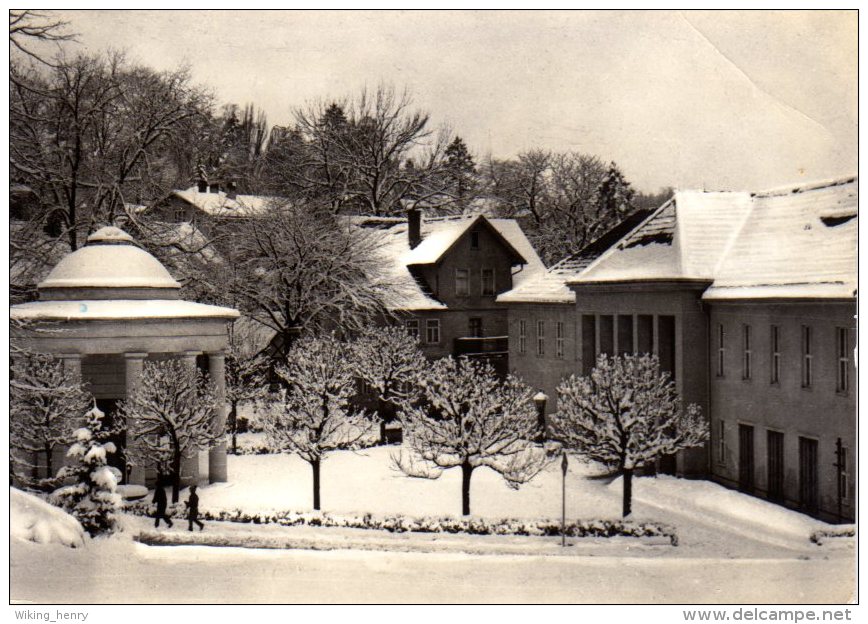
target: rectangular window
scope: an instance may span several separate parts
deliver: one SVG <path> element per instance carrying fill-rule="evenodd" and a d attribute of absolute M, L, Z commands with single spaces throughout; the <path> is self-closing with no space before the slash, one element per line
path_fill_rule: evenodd
<path fill-rule="evenodd" d="M 479 230 L 473 230 L 470 234 L 470 245 L 471 249 L 478 250 L 479 248 Z"/>
<path fill-rule="evenodd" d="M 725 465 L 726 461 L 726 441 L 725 437 L 726 429 L 724 420 L 719 420 L 718 423 L 717 457 L 719 465 Z"/>
<path fill-rule="evenodd" d="M 725 332 L 723 324 L 719 323 L 717 329 L 717 343 L 718 347 L 717 360 L 717 377 L 724 377 L 725 351 Z"/>
<path fill-rule="evenodd" d="M 419 337 L 419 323 L 418 319 L 411 319 L 406 321 L 406 325 L 405 323 L 407 333 L 411 336 L 418 339 Z"/>
<path fill-rule="evenodd" d="M 470 278 L 468 269 L 456 269 L 455 276 L 455 292 L 456 296 L 469 296 L 470 292 Z"/>
<path fill-rule="evenodd" d="M 750 380 L 752 375 L 752 364 L 751 325 L 743 325 L 743 380 Z"/>
<path fill-rule="evenodd" d="M 596 324 L 594 315 L 582 315 L 581 321 L 582 343 L 582 375 L 589 375 L 595 366 L 596 348 L 596 342 L 595 332 Z"/>
<path fill-rule="evenodd" d="M 483 336 L 482 319 L 478 317 L 474 317 L 469 319 L 469 325 L 468 329 L 470 338 L 471 337 L 481 338 Z"/>
<path fill-rule="evenodd" d="M 799 502 L 802 509 L 808 512 L 815 512 L 818 506 L 819 496 L 818 469 L 818 444 L 817 440 L 799 437 Z"/>
<path fill-rule="evenodd" d="M 767 430 L 767 441 L 766 445 L 767 449 L 767 491 L 769 499 L 779 501 L 783 500 L 784 496 L 784 433 L 771 430 Z"/>
<path fill-rule="evenodd" d="M 561 359 L 564 358 L 565 348 L 564 323 L 559 321 L 556 325 L 556 352 L 557 358 Z"/>
<path fill-rule="evenodd" d="M 847 393 L 849 389 L 849 367 L 850 361 L 849 350 L 849 329 L 838 327 L 836 330 L 837 354 L 837 391 L 841 393 Z"/>
<path fill-rule="evenodd" d="M 813 353 L 812 352 L 812 326 L 802 325 L 802 332 L 802 387 L 807 388 L 811 386 L 813 377 L 812 362 Z"/>
<path fill-rule="evenodd" d="M 426 322 L 426 342 L 430 344 L 436 344 L 440 343 L 440 323 L 439 319 L 428 319 Z"/>
<path fill-rule="evenodd" d="M 526 320 L 519 320 L 519 353 L 526 353 L 527 341 L 527 324 Z"/>
<path fill-rule="evenodd" d="M 495 274 L 493 269 L 482 269 L 481 276 L 482 288 L 481 295 L 495 295 Z"/>
<path fill-rule="evenodd" d="M 614 350 L 614 324 L 612 315 L 599 315 L 599 354 L 604 354 L 612 356 L 615 355 Z"/>
<path fill-rule="evenodd" d="M 770 359 L 771 363 L 771 384 L 780 384 L 780 363 L 781 359 L 780 344 L 780 327 L 776 325 L 772 325 L 770 328 L 770 345 L 771 355 Z"/>
<path fill-rule="evenodd" d="M 537 355 L 542 357 L 545 353 L 545 325 L 544 321 L 537 321 Z"/>

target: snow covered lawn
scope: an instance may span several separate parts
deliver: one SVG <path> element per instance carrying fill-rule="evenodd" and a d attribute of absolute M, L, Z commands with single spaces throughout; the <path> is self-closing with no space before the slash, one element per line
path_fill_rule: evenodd
<path fill-rule="evenodd" d="M 827 524 L 756 498 L 735 492 L 710 482 L 663 477 L 634 479 L 634 522 L 655 521 L 674 525 L 679 533 L 681 555 L 702 556 L 711 554 L 741 557 L 762 557 L 814 547 L 808 539 L 814 531 L 832 528 Z M 389 457 L 400 447 L 375 447 L 359 452 L 336 452 L 322 464 L 322 511 L 340 514 L 403 514 L 410 517 L 461 515 L 461 479 L 459 470 L 446 471 L 439 480 L 411 479 L 393 467 Z M 229 483 L 203 486 L 199 489 L 201 509 L 215 512 L 238 509 L 251 514 L 278 511 L 311 511 L 311 468 L 297 457 L 288 455 L 229 456 Z M 561 475 L 558 461 L 520 490 L 511 490 L 497 474 L 483 467 L 474 472 L 471 485 L 471 510 L 474 516 L 488 518 L 559 519 L 561 511 Z M 566 490 L 567 519 L 619 519 L 621 508 L 621 480 L 589 479 L 600 471 L 571 457 Z"/>

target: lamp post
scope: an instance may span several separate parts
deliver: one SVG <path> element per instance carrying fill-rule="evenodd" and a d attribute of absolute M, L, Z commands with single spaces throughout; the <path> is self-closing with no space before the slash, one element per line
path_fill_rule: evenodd
<path fill-rule="evenodd" d="M 534 395 L 532 399 L 537 409 L 539 433 L 537 440 L 539 442 L 545 441 L 546 437 L 546 424 L 545 411 L 548 397 L 544 392 L 540 391 Z"/>
<path fill-rule="evenodd" d="M 565 450 L 562 454 L 561 470 L 562 468 L 562 521 L 561 525 L 562 543 L 562 547 L 565 547 L 565 480 L 568 468 L 568 462 Z"/>

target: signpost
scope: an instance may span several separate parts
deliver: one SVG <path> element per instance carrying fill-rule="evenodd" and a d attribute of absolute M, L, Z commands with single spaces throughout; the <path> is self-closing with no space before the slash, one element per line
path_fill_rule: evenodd
<path fill-rule="evenodd" d="M 562 472 L 562 521 L 561 525 L 562 543 L 562 547 L 565 547 L 565 481 L 568 468 L 568 462 L 565 450 L 562 455 L 562 460 L 561 464 Z"/>

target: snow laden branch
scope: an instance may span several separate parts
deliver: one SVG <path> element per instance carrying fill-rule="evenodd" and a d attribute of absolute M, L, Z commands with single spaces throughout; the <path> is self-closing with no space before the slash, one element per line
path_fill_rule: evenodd
<path fill-rule="evenodd" d="M 419 347 L 418 339 L 408 334 L 401 326 L 367 327 L 352 344 L 352 358 L 354 363 L 356 376 L 368 384 L 376 395 L 378 413 L 383 420 L 381 426 L 399 416 L 400 412 L 414 403 L 419 397 L 418 377 L 428 364 Z M 385 431 L 381 429 L 381 439 Z"/>
<path fill-rule="evenodd" d="M 177 502 L 179 497 L 182 458 L 218 444 L 224 436 L 224 431 L 214 429 L 214 416 L 219 403 L 214 385 L 193 366 L 178 359 L 161 361 L 146 361 L 137 387 L 120 406 L 120 411 L 127 425 L 127 456 L 134 464 L 154 466 L 160 473 L 172 475 L 173 488 L 172 502 Z"/>
<path fill-rule="evenodd" d="M 545 448 L 533 442 L 539 434 L 537 413 L 532 400 L 533 390 L 512 376 L 500 381 L 489 364 L 471 359 L 446 357 L 437 361 L 418 379 L 424 403 L 406 408 L 402 417 L 406 449 L 393 458 L 398 468 L 410 476 L 436 478 L 445 470 L 461 467 L 462 473 L 462 514 L 470 514 L 470 479 L 475 468 L 485 466 L 500 474 L 512 488 L 529 481 L 543 469 L 550 459 Z"/>
<path fill-rule="evenodd" d="M 10 382 L 10 457 L 15 476 L 23 485 L 39 489 L 56 487 L 58 483 L 53 458 L 55 450 L 69 443 L 73 432 L 81 423 L 81 416 L 87 409 L 92 399 L 80 381 L 74 378 L 64 368 L 63 362 L 49 355 L 19 351 L 13 359 Z"/>
<path fill-rule="evenodd" d="M 72 443 L 66 455 L 73 462 L 61 469 L 59 476 L 74 482 L 55 491 L 52 496 L 54 502 L 78 519 L 84 529 L 93 537 L 101 534 L 113 532 L 117 526 L 116 512 L 121 503 L 121 498 L 116 489 L 120 476 L 119 471 L 107 465 L 107 456 L 117 452 L 115 444 L 109 440 L 113 432 L 103 427 L 104 413 L 94 406 L 85 416 L 85 425 L 75 430 L 70 439 Z"/>
<path fill-rule="evenodd" d="M 312 466 L 313 477 L 313 505 L 315 510 L 320 510 L 320 467 L 329 452 L 340 449 L 357 449 L 376 443 L 376 420 L 351 405 L 350 399 L 355 394 L 356 380 L 356 369 L 351 360 L 347 344 L 330 335 L 323 337 L 308 337 L 299 340 L 289 352 L 284 363 L 275 368 L 277 373 L 284 383 L 282 388 L 262 402 L 259 410 L 268 438 L 274 447 L 288 453 L 297 455 Z"/>
<path fill-rule="evenodd" d="M 558 386 L 558 411 L 552 419 L 552 435 L 567 447 L 592 460 L 622 472 L 624 476 L 624 517 L 631 513 L 631 480 L 634 469 L 681 450 L 702 445 L 709 435 L 708 426 L 697 405 L 692 404 L 684 408 L 669 375 L 661 372 L 658 357 L 648 355 L 631 355 L 610 358 L 604 354 L 598 358 L 595 368 L 588 377 L 571 376 Z"/>

